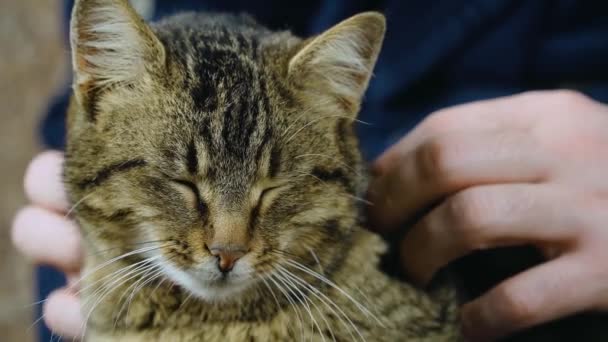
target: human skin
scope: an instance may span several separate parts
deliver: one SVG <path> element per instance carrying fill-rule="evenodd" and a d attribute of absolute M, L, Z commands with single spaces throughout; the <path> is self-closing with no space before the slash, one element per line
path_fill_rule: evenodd
<path fill-rule="evenodd" d="M 371 219 L 376 230 L 392 230 L 422 210 L 429 210 L 428 214 L 416 223 L 402 241 L 402 262 L 406 271 L 421 285 L 426 284 L 437 270 L 456 258 L 476 250 L 508 245 L 533 244 L 545 254 L 546 262 L 504 281 L 479 298 L 462 306 L 463 331 L 472 340 L 492 340 L 511 332 L 580 311 L 608 309 L 608 249 L 608 184 L 608 133 L 608 107 L 572 91 L 535 92 L 452 107 L 433 113 L 409 134 L 379 157 L 373 164 L 374 179 L 369 189 Z M 17 214 L 13 226 L 13 241 L 19 250 L 34 261 L 55 266 L 74 279 L 82 262 L 77 225 L 64 216 L 69 206 L 60 178 L 63 155 L 58 152 L 45 152 L 33 160 L 25 176 L 25 189 L 31 203 Z M 54 292 L 44 304 L 44 320 L 57 334 L 68 337 L 79 336 L 82 322 L 75 288 L 64 288 Z M 568 291 L 576 285 L 577 291 Z"/>
<path fill-rule="evenodd" d="M 370 189 L 371 218 L 378 230 L 390 230 L 422 210 L 429 209 L 428 213 L 414 225 L 401 242 L 401 257 L 405 270 L 421 285 L 426 284 L 437 270 L 459 257 L 474 251 L 500 246 L 530 244 L 540 248 L 547 261 L 506 280 L 475 300 L 462 306 L 463 333 L 472 340 L 492 340 L 511 332 L 580 311 L 608 309 L 608 176 L 608 107 L 572 91 L 532 92 L 493 100 L 476 102 L 445 109 L 431 115 L 409 134 L 383 154 L 373 165 L 375 180 Z"/>

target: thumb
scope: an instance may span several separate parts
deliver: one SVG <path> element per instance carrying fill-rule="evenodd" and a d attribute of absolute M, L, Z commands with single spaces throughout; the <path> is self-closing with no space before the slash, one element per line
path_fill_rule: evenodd
<path fill-rule="evenodd" d="M 582 311 L 593 306 L 593 298 L 596 293 L 593 282 L 588 281 L 589 277 L 588 265 L 573 256 L 567 255 L 526 271 L 507 280 L 479 298 L 463 306 L 461 312 L 463 334 L 471 341 L 492 341 L 522 329 Z"/>

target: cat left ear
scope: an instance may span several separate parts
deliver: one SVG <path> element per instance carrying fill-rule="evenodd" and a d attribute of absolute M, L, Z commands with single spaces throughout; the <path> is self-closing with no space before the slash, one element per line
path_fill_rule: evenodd
<path fill-rule="evenodd" d="M 328 94 L 332 97 L 351 114 L 355 115 L 358 111 L 363 94 L 366 89 L 383 42 L 386 24 L 384 15 L 376 12 L 366 12 L 347 19 L 306 43 L 290 60 L 288 66 L 288 74 L 291 81 L 299 86 L 311 103 L 318 102 L 319 98 Z"/>
<path fill-rule="evenodd" d="M 143 78 L 148 73 L 164 65 L 165 55 L 164 47 L 149 27 L 126 0 L 76 0 L 72 14 L 70 32 L 74 77 L 74 89 L 76 98 L 81 106 L 86 109 L 94 107 L 95 94 L 104 89 L 118 85 L 128 85 Z"/>

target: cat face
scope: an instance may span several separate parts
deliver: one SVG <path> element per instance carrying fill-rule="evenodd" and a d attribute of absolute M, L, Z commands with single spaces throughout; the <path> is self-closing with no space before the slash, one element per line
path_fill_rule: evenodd
<path fill-rule="evenodd" d="M 380 47 L 384 31 L 384 17 L 374 13 L 361 14 L 343 22 L 318 37 L 303 41 L 286 32 L 272 33 L 247 17 L 186 14 L 175 16 L 151 27 L 143 23 L 126 1 L 77 1 L 72 18 L 72 43 L 75 93 L 68 119 L 68 146 L 65 171 L 69 193 L 90 248 L 119 251 L 130 255 L 131 263 L 148 262 L 157 266 L 153 276 L 167 278 L 200 297 L 210 301 L 230 299 L 279 272 L 287 260 L 308 265 L 322 264 L 326 269 L 339 262 L 342 252 L 348 248 L 350 232 L 357 224 L 358 210 L 365 187 L 365 176 L 352 126 Z"/>

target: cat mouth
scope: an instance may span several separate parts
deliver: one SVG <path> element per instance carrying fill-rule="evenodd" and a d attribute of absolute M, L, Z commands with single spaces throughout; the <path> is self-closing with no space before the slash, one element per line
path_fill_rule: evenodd
<path fill-rule="evenodd" d="M 249 286 L 248 282 L 236 281 L 226 276 L 219 278 L 220 279 L 199 281 L 196 283 L 190 283 L 186 286 L 186 289 L 203 299 L 210 301 L 223 301 L 230 299 L 238 298 L 238 295 L 243 292 Z"/>
<path fill-rule="evenodd" d="M 186 271 L 168 263 L 162 263 L 162 267 L 169 279 L 178 285 L 201 299 L 209 301 L 225 301 L 232 298 L 238 298 L 238 294 L 244 292 L 252 284 L 251 280 L 246 277 L 241 276 L 231 273 L 225 273 L 211 272 L 206 269 Z"/>

